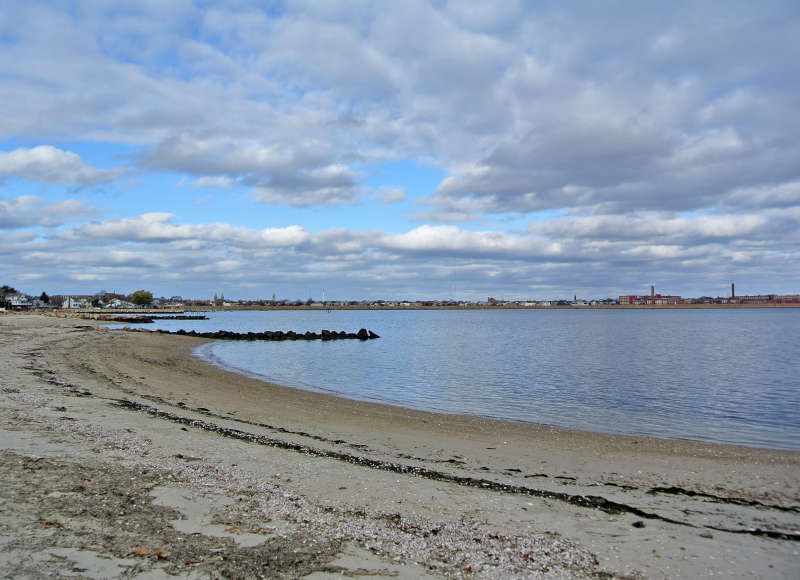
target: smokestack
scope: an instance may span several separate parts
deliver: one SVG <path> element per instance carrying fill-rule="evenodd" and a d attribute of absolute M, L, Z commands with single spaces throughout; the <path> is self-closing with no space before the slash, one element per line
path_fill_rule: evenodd
<path fill-rule="evenodd" d="M 734 298 L 735 296 L 735 284 L 733 283 L 731 283 L 731 297 Z"/>
<path fill-rule="evenodd" d="M 654 289 L 654 285 L 651 285 L 650 287 L 651 293 L 651 297 L 654 297 L 655 293 Z"/>

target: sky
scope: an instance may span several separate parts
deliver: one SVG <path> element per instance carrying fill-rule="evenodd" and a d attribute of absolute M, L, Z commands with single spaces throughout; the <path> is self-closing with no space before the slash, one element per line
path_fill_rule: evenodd
<path fill-rule="evenodd" d="M 155 296 L 315 299 L 453 299 L 457 300 L 595 298 L 649 292 L 650 283 L 662 294 L 727 296 L 734 281 L 738 295 L 800 292 L 800 2 L 691 2 L 342 1 L 277 2 L 161 0 L 45 2 L 0 0 L 0 282 L 31 294 L 152 291 Z"/>

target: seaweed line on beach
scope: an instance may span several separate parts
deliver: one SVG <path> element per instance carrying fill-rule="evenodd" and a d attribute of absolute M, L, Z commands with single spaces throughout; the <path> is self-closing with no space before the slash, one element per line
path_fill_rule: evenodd
<path fill-rule="evenodd" d="M 490 480 L 448 474 L 428 468 L 378 460 L 337 451 L 319 449 L 305 445 L 225 427 L 210 422 L 183 416 L 144 404 L 124 399 L 110 399 L 116 406 L 133 410 L 228 437 L 253 443 L 346 462 L 374 469 L 421 477 L 431 480 L 444 482 L 508 494 L 532 496 L 560 501 L 580 507 L 597 509 L 612 515 L 628 513 L 642 518 L 662 521 L 671 524 L 696 528 L 693 524 L 677 520 L 595 495 L 576 495 L 521 486 L 504 484 Z M 703 527 L 717 531 L 766 537 L 779 540 L 800 541 L 800 534 L 796 534 L 759 529 L 740 529 L 717 527 L 708 525 Z"/>
<path fill-rule="evenodd" d="M 633 506 L 609 500 L 600 496 L 572 494 L 504 484 L 490 480 L 453 475 L 426 468 L 368 458 L 337 451 L 326 451 L 303 445 L 229 429 L 210 423 L 203 422 L 202 428 L 227 436 L 246 440 L 257 443 L 335 459 L 376 469 L 401 473 L 410 473 L 432 480 L 445 481 L 468 487 L 475 487 L 518 495 L 528 495 L 561 501 L 581 507 L 595 508 L 610 514 L 629 513 L 647 519 L 654 519 L 683 526 L 704 528 L 800 542 L 800 534 L 796 534 L 755 528 L 749 529 L 716 527 L 711 525 L 698 526 L 642 510 Z M 663 494 L 702 498 L 714 503 L 738 505 L 792 513 L 800 513 L 800 507 L 781 505 L 718 495 L 691 490 L 676 486 L 656 487 L 643 491 L 651 495 Z M 334 445 L 347 444 L 343 439 L 331 439 L 315 434 L 229 416 L 219 415 L 204 407 L 193 408 L 177 403 L 182 409 L 203 414 L 210 417 L 244 424 L 285 434 L 295 435 Z M 29 366 L 24 367 L 46 383 L 64 388 L 76 396 L 88 396 L 93 394 L 83 388 L 56 378 L 56 374 L 45 368 Z M 124 405 L 136 407 L 141 406 L 137 410 L 159 415 L 167 419 L 197 426 L 195 419 L 183 417 L 142 404 L 113 398 L 99 397 L 115 403 L 125 401 Z M 136 395 L 157 403 L 174 405 L 161 397 L 138 394 Z M 135 394 L 118 381 L 106 377 L 116 386 L 129 394 Z M 420 461 L 426 460 L 403 454 L 402 458 Z M 440 460 L 439 463 L 461 464 L 453 460 Z M 367 449 L 365 445 L 348 444 L 358 449 Z M 525 477 L 548 477 L 545 473 Z M 617 486 L 632 489 L 638 489 L 630 486 Z"/>
<path fill-rule="evenodd" d="M 654 487 L 643 491 L 650 495 L 664 494 L 703 498 L 715 503 L 747 506 L 762 509 L 794 513 L 800 513 L 800 506 L 784 506 L 752 500 L 723 496 L 691 490 L 676 486 L 668 487 Z M 215 418 L 270 430 L 279 433 L 299 436 L 325 443 L 338 445 L 343 444 L 362 450 L 368 450 L 368 446 L 362 444 L 348 443 L 342 439 L 333 439 L 316 434 L 300 430 L 293 430 L 271 424 L 218 414 L 204 407 L 190 407 L 181 402 L 176 404 L 182 409 L 198 413 Z M 397 457 L 421 462 L 444 463 L 458 466 L 465 465 L 464 461 L 452 458 L 448 459 L 425 459 L 408 454 L 402 453 Z M 158 403 L 169 405 L 176 405 L 162 397 L 150 395 L 136 394 L 140 397 Z M 618 484 L 611 482 L 602 482 L 604 486 L 616 487 L 628 491 L 641 489 L 635 486 Z M 551 477 L 544 473 L 536 473 L 523 476 L 527 478 L 546 478 Z M 575 481 L 574 477 L 556 476 L 553 478 Z M 508 468 L 504 471 L 521 472 L 514 468 Z M 77 389 L 78 396 L 86 394 Z M 124 391 L 133 394 L 130 390 L 122 388 Z M 385 461 L 381 464 L 395 465 Z M 108 399 L 115 402 L 119 399 Z M 455 477 L 446 474 L 442 476 Z M 343 455 L 351 457 L 348 453 Z M 482 482 L 487 480 L 478 480 Z"/>
<path fill-rule="evenodd" d="M 655 487 L 645 490 L 648 495 L 666 494 L 671 495 L 682 495 L 707 499 L 715 503 L 739 505 L 771 510 L 795 513 L 800 513 L 800 506 L 784 506 L 739 498 L 723 496 L 691 490 L 676 486 L 668 487 Z M 348 442 L 341 439 L 332 439 L 304 431 L 293 430 L 260 422 L 248 420 L 236 417 L 226 416 L 215 413 L 204 407 L 191 408 L 181 403 L 177 404 L 182 408 L 212 417 L 267 429 L 281 433 L 296 435 L 331 444 L 343 444 Z M 398 454 L 402 458 L 421 462 L 444 463 L 455 465 L 465 465 L 465 462 L 455 458 L 445 459 L 426 459 L 407 454 Z M 640 489 L 634 486 L 617 484 L 612 482 L 602 482 L 606 486 L 617 487 L 628 491 Z M 148 395 L 139 395 L 147 399 L 166 404 L 171 404 L 162 398 Z M 547 478 L 551 476 L 543 473 L 525 475 L 525 479 L 538 477 Z M 574 477 L 560 476 L 554 476 L 555 479 L 575 481 Z M 366 445 L 356 444 L 349 444 L 349 446 L 364 450 L 368 449 Z M 505 471 L 521 473 L 519 469 L 507 467 Z"/>
<path fill-rule="evenodd" d="M 728 503 L 738 505 L 754 507 L 794 513 L 800 513 L 800 507 L 796 506 L 784 506 L 773 504 L 767 504 L 754 500 L 747 500 L 736 498 L 728 498 L 713 494 L 691 490 L 676 486 L 668 487 L 655 487 L 648 490 L 647 493 L 653 495 L 659 494 L 678 495 L 684 495 L 688 497 L 697 497 L 710 500 L 719 503 Z"/>
<path fill-rule="evenodd" d="M 479 520 L 465 516 L 451 522 L 389 512 L 371 512 L 350 506 L 337 507 L 311 501 L 272 482 L 244 471 L 203 462 L 189 462 L 185 456 L 164 454 L 153 448 L 151 441 L 125 429 L 113 429 L 82 421 L 52 422 L 39 415 L 20 410 L 10 415 L 15 425 L 29 431 L 35 424 L 44 430 L 76 435 L 98 444 L 91 453 L 101 453 L 97 458 L 75 460 L 24 455 L 5 450 L 0 451 L 0 472 L 16 506 L 13 528 L 0 521 L 0 534 L 12 538 L 0 550 L 8 558 L 10 577 L 59 577 L 85 571 L 75 560 L 88 555 L 103 562 L 106 570 L 117 566 L 121 578 L 157 568 L 171 575 L 192 571 L 205 577 L 257 578 L 297 578 L 313 571 L 357 577 L 367 570 L 334 561 L 348 542 L 382 559 L 374 576 L 396 577 L 397 566 L 413 564 L 436 576 L 460 578 L 512 578 L 569 577 L 637 579 L 642 577 L 634 568 L 625 573 L 601 569 L 596 554 L 553 532 L 517 535 L 491 531 Z M 226 525 L 223 536 L 181 531 L 169 523 L 183 518 L 166 504 L 155 505 L 150 492 L 160 487 L 186 488 L 188 494 L 224 494 L 235 499 L 227 511 L 216 511 L 211 523 Z M 235 540 L 240 533 L 264 537 L 258 545 L 239 545 Z M 50 404 L 52 399 L 38 395 L 35 399 L 12 398 L 38 408 Z M 27 395 L 20 391 L 5 395 Z"/>

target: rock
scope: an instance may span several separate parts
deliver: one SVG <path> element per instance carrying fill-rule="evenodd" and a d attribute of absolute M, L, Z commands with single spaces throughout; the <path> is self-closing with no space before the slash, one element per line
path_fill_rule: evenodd
<path fill-rule="evenodd" d="M 168 331 L 160 328 L 156 332 L 164 334 L 174 334 L 222 340 L 245 340 L 249 341 L 264 340 L 327 340 L 356 339 L 365 340 L 381 337 L 370 330 L 362 328 L 356 333 L 341 331 L 332 331 L 324 329 L 319 333 L 308 331 L 301 333 L 290 331 L 272 331 L 240 333 L 227 330 L 220 330 L 212 332 L 198 332 L 194 330 L 188 331 L 182 329 L 175 331 Z M 123 329 L 133 331 L 128 326 Z"/>

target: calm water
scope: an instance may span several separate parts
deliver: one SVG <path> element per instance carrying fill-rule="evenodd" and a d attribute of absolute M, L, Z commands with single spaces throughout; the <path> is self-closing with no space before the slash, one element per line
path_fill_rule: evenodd
<path fill-rule="evenodd" d="M 717 310 L 549 310 L 387 311 L 275 311 L 209 313 L 209 321 L 164 321 L 145 328 L 252 331 L 273 330 L 356 330 L 365 326 L 383 337 L 373 341 L 214 342 L 199 349 L 198 355 L 218 365 L 293 387 L 331 393 L 354 399 L 385 402 L 423 410 L 470 414 L 595 431 L 730 443 L 785 449 L 800 449 L 800 309 Z"/>

